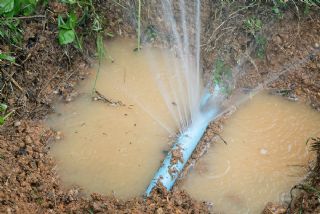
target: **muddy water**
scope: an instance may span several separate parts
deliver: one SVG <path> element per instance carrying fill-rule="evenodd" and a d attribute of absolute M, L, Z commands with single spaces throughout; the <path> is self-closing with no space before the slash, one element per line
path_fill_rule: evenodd
<path fill-rule="evenodd" d="M 240 109 L 226 121 L 222 135 L 228 144 L 218 143 L 211 147 L 208 153 L 201 160 L 185 181 L 184 187 L 194 198 L 213 202 L 215 210 L 224 213 L 260 213 L 268 201 L 282 201 L 288 199 L 288 192 L 292 186 L 302 179 L 305 174 L 305 167 L 312 156 L 308 151 L 305 144 L 308 137 L 319 134 L 320 128 L 320 114 L 303 104 L 290 102 L 279 97 L 273 96 L 264 93 L 258 95 L 240 107 Z"/>
<path fill-rule="evenodd" d="M 106 44 L 107 49 L 114 59 L 114 63 L 107 61 L 103 64 L 98 81 L 97 90 L 106 97 L 116 103 L 111 105 L 101 102 L 91 100 L 91 92 L 94 76 L 79 86 L 80 96 L 75 101 L 68 104 L 61 103 L 56 106 L 56 114 L 52 115 L 48 120 L 49 125 L 62 132 L 62 140 L 53 145 L 52 153 L 58 163 L 57 168 L 59 175 L 66 186 L 77 185 L 81 186 L 87 193 L 94 192 L 109 194 L 114 193 L 117 197 L 126 198 L 144 194 L 145 189 L 159 166 L 169 146 L 171 134 L 176 132 L 177 126 L 170 115 L 157 87 L 154 76 L 150 70 L 149 60 L 151 55 L 158 63 L 157 70 L 162 71 L 169 69 L 163 61 L 168 57 L 167 53 L 158 49 L 147 49 L 138 53 L 133 51 L 135 42 L 127 40 L 116 40 Z M 117 104 L 119 100 L 124 106 Z"/>

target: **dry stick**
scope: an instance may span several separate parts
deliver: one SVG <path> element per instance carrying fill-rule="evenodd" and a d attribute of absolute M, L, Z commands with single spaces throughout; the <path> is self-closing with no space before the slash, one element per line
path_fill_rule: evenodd
<path fill-rule="evenodd" d="M 19 82 L 16 82 L 12 76 L 16 73 L 15 72 L 11 75 L 9 75 L 5 72 L 1 72 L 4 74 L 9 78 L 10 82 L 12 82 L 23 94 L 25 92 L 23 88 L 17 83 Z"/>
<path fill-rule="evenodd" d="M 113 2 L 124 9 L 128 10 L 128 8 L 127 8 L 115 0 L 112 0 Z"/>
<path fill-rule="evenodd" d="M 222 140 L 224 144 L 228 145 L 227 141 L 218 133 L 214 132 L 213 133 L 221 139 L 219 140 Z"/>
<path fill-rule="evenodd" d="M 44 15 L 36 15 L 32 16 L 24 16 L 16 17 L 14 18 L 23 19 L 27 19 L 42 18 L 46 18 L 46 16 Z"/>
<path fill-rule="evenodd" d="M 212 33 L 212 35 L 210 37 L 208 41 L 205 45 L 209 45 L 213 39 L 216 31 L 220 29 L 223 25 L 231 19 L 235 18 L 238 14 L 236 13 L 239 13 L 241 11 L 249 8 L 255 6 L 255 4 L 251 5 L 250 5 L 242 8 L 230 14 L 227 19 L 220 24 Z"/>
<path fill-rule="evenodd" d="M 24 59 L 21 63 L 22 65 L 30 58 L 31 54 L 30 52 L 25 59 L 25 61 Z"/>

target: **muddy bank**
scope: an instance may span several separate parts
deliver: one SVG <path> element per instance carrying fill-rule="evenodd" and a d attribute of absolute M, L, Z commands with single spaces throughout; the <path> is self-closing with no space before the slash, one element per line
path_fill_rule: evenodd
<path fill-rule="evenodd" d="M 1 101 L 6 102 L 15 113 L 0 130 L 0 213 L 7 213 L 193 213 L 208 213 L 212 207 L 212 203 L 199 202 L 192 199 L 176 185 L 172 193 L 166 193 L 162 190 L 157 191 L 152 197 L 146 200 L 140 198 L 124 201 L 111 197 L 94 194 L 89 198 L 85 198 L 80 188 L 68 189 L 63 189 L 55 171 L 55 164 L 48 152 L 57 137 L 57 133 L 42 125 L 41 121 L 51 110 L 52 103 L 57 99 L 69 102 L 76 97 L 75 85 L 87 76 L 87 69 L 93 61 L 94 52 L 93 43 L 89 36 L 85 37 L 86 47 L 83 53 L 78 52 L 73 46 L 61 47 L 57 42 L 57 30 L 56 24 L 58 13 L 68 9 L 56 0 L 49 4 L 49 9 L 39 9 L 39 14 L 46 14 L 46 18 L 35 18 L 23 20 L 22 24 L 25 31 L 22 48 L 13 49 L 6 44 L 1 44 L 1 51 L 13 51 L 17 53 L 17 65 L 1 63 Z M 205 70 L 205 75 L 208 80 L 212 79 L 213 63 L 218 57 L 223 58 L 231 66 L 235 66 L 239 58 L 244 61 L 241 65 L 241 69 L 246 71 L 237 84 L 237 87 L 253 88 L 270 74 L 282 72 L 284 64 L 301 59 L 309 58 L 305 63 L 280 77 L 281 78 L 267 85 L 277 90 L 283 95 L 304 100 L 315 108 L 319 110 L 320 96 L 320 63 L 320 54 L 311 54 L 319 48 L 320 38 L 320 31 L 319 14 L 315 13 L 305 17 L 298 17 L 294 10 L 288 11 L 284 19 L 276 19 L 272 13 L 259 13 L 262 9 L 241 10 L 235 18 L 232 14 L 239 8 L 224 7 L 216 3 L 209 4 L 207 0 L 205 8 L 209 11 L 204 13 L 204 25 L 205 29 L 202 40 L 207 45 L 203 46 L 203 63 Z M 99 5 L 99 11 L 105 15 L 105 23 L 108 32 L 113 32 L 121 36 L 129 36 L 134 37 L 132 26 L 125 23 L 131 19 L 123 15 L 123 8 L 108 2 Z M 243 28 L 242 21 L 252 15 L 261 16 L 261 20 L 273 20 L 264 29 L 268 42 L 265 57 L 261 59 L 256 58 L 252 36 L 248 35 Z M 211 124 L 202 139 L 187 168 L 194 165 L 197 159 L 201 157 L 210 145 L 214 146 L 215 141 L 219 138 L 217 134 L 223 129 L 223 117 L 220 120 Z M 292 213 L 302 208 L 310 213 L 317 213 L 320 206 L 315 194 L 311 192 L 302 191 L 302 195 L 297 195 L 292 206 Z M 309 180 L 318 190 L 320 186 L 318 173 Z M 150 26 L 154 23 L 144 15 Z M 231 15 L 232 18 L 224 22 Z M 219 26 L 223 23 L 223 28 Z"/>

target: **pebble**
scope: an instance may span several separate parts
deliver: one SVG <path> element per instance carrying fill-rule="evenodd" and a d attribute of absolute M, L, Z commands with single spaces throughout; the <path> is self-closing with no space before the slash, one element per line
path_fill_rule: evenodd
<path fill-rule="evenodd" d="M 14 124 L 15 127 L 17 127 L 21 125 L 21 122 L 19 121 L 15 121 Z"/>
<path fill-rule="evenodd" d="M 67 97 L 66 97 L 65 101 L 67 102 L 71 102 L 72 100 L 73 99 L 69 96 Z"/>
<path fill-rule="evenodd" d="M 25 147 L 25 143 L 24 142 L 20 142 L 19 145 L 19 147 Z"/>
<path fill-rule="evenodd" d="M 31 143 L 32 145 L 32 140 L 30 136 L 27 135 L 25 138 L 25 143 L 30 145 Z"/>
<path fill-rule="evenodd" d="M 320 47 L 319 43 L 315 43 L 314 46 L 315 48 L 319 48 Z"/>
<path fill-rule="evenodd" d="M 280 36 L 277 35 L 274 39 L 274 42 L 277 44 L 282 44 L 282 40 Z"/>
<path fill-rule="evenodd" d="M 56 134 L 55 138 L 56 140 L 60 140 L 61 138 L 62 132 L 61 131 L 57 131 Z"/>
<path fill-rule="evenodd" d="M 156 212 L 158 214 L 163 214 L 164 212 L 162 208 L 158 208 Z"/>

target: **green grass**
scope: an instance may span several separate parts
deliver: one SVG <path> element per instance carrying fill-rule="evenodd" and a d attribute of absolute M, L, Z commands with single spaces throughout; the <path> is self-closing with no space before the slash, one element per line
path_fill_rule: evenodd
<path fill-rule="evenodd" d="M 0 63 L 3 59 L 4 60 L 11 63 L 15 63 L 15 57 L 11 56 L 10 54 L 4 53 L 0 53 Z"/>
<path fill-rule="evenodd" d="M 96 90 L 97 81 L 99 76 L 100 71 L 100 67 L 102 62 L 106 56 L 106 50 L 104 44 L 104 33 L 103 21 L 101 17 L 96 13 L 96 9 L 94 5 L 92 0 L 63 0 L 62 2 L 68 5 L 68 13 L 60 15 L 58 21 L 59 34 L 58 37 L 59 43 L 62 45 L 68 45 L 73 44 L 78 50 L 82 51 L 83 47 L 83 40 L 84 34 L 93 36 L 96 40 L 96 54 L 98 61 L 98 67 L 92 90 L 92 94 L 94 94 Z M 108 36 L 113 37 L 113 33 L 107 33 Z M 113 62 L 113 60 L 108 54 L 109 59 Z M 88 30 L 84 30 L 85 27 Z"/>
<path fill-rule="evenodd" d="M 231 90 L 231 88 L 229 84 L 228 85 L 228 80 L 232 79 L 232 70 L 230 66 L 226 65 L 224 61 L 220 59 L 217 59 L 214 65 L 213 80 L 214 85 L 218 85 L 221 89 L 221 91 L 222 93 L 227 95 L 230 94 Z"/>
<path fill-rule="evenodd" d="M 262 58 L 266 55 L 265 54 L 267 44 L 267 40 L 262 34 L 261 36 L 261 32 L 263 25 L 263 24 L 261 20 L 255 17 L 251 17 L 245 20 L 244 19 L 243 25 L 245 30 L 254 37 L 254 40 L 256 48 L 255 53 L 256 51 L 256 56 L 261 59 Z"/>
<path fill-rule="evenodd" d="M 35 10 L 37 6 L 38 2 L 37 0 L 0 0 L 0 40 L 4 43 L 15 45 L 19 45 L 22 39 L 23 30 L 20 27 L 20 23 L 19 16 L 28 16 L 34 13 Z"/>
<path fill-rule="evenodd" d="M 262 21 L 259 19 L 255 17 L 251 17 L 251 18 L 246 19 L 243 24 L 245 29 L 250 33 L 255 36 L 257 32 L 259 32 L 262 28 Z"/>
<path fill-rule="evenodd" d="M 138 18 L 138 22 L 137 37 L 137 50 L 139 51 L 141 47 L 140 48 L 141 38 L 141 9 L 142 5 L 141 4 L 141 0 L 138 0 L 138 12 L 137 16 Z"/>
<path fill-rule="evenodd" d="M 12 111 L 8 113 L 7 112 L 8 106 L 6 104 L 2 103 L 0 103 L 0 125 L 1 127 L 10 116 L 11 115 L 12 115 L 14 111 Z"/>

